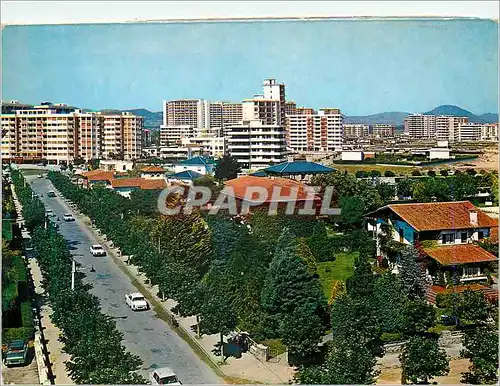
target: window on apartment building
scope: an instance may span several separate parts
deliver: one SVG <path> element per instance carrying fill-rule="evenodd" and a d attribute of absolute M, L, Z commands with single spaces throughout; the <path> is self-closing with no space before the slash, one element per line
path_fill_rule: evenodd
<path fill-rule="evenodd" d="M 442 234 L 442 244 L 450 244 L 454 243 L 454 234 Z"/>

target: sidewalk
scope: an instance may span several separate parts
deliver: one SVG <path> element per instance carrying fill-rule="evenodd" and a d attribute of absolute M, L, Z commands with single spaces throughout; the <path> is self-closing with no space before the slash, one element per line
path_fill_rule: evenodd
<path fill-rule="evenodd" d="M 63 352 L 64 345 L 58 339 L 61 333 L 58 327 L 53 324 L 50 318 L 52 311 L 49 305 L 44 302 L 44 290 L 42 286 L 42 275 L 37 260 L 33 258 L 28 258 L 29 264 L 28 265 L 35 289 L 35 293 L 41 301 L 39 305 L 40 311 L 41 322 L 43 329 L 43 336 L 45 338 L 55 384 L 62 384 L 66 385 L 74 383 L 67 373 L 64 361 L 69 360 L 70 356 Z M 15 192 L 14 186 L 11 185 L 15 205 L 18 216 L 17 222 L 21 226 L 24 222 L 22 215 L 22 208 Z M 31 237 L 23 231 L 23 239 Z M 38 363 L 35 358 L 32 363 Z"/>
<path fill-rule="evenodd" d="M 64 345 L 58 339 L 62 332 L 51 322 L 50 315 L 52 314 L 52 310 L 49 305 L 42 301 L 40 308 L 41 321 L 44 329 L 43 331 L 49 353 L 50 353 L 49 358 L 52 365 L 52 371 L 55 378 L 55 384 L 64 384 L 62 385 L 74 384 L 67 372 L 64 362 L 70 360 L 70 356 L 63 352 Z M 36 260 L 32 258 L 29 263 L 29 266 L 35 287 L 36 294 L 40 296 L 40 300 L 44 298 L 44 290 L 41 284 L 42 276 L 41 271 Z"/>

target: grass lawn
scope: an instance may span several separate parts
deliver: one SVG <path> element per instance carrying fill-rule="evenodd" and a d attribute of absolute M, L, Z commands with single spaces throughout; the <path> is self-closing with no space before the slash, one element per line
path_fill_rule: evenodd
<path fill-rule="evenodd" d="M 276 356 L 286 352 L 286 346 L 282 343 L 281 339 L 268 339 L 264 340 L 259 342 L 259 343 L 269 347 L 270 351 L 271 356 Z"/>
<path fill-rule="evenodd" d="M 371 170 L 375 170 L 379 171 L 383 174 L 387 170 L 393 171 L 397 175 L 410 175 L 413 170 L 419 169 L 418 167 L 412 166 L 404 166 L 396 165 L 392 166 L 378 165 L 373 164 L 371 165 L 367 164 L 363 165 L 359 164 L 358 165 L 344 164 L 337 164 L 333 163 L 332 167 L 342 172 L 346 171 L 353 174 L 357 171 L 361 171 L 370 172 Z"/>
<path fill-rule="evenodd" d="M 336 281 L 341 281 L 345 282 L 347 278 L 352 275 L 354 268 L 354 261 L 359 253 L 357 252 L 347 253 L 341 252 L 339 253 L 335 253 L 336 259 L 335 261 L 321 262 L 317 263 L 319 279 L 322 285 L 327 300 L 330 296 L 332 287 Z"/>

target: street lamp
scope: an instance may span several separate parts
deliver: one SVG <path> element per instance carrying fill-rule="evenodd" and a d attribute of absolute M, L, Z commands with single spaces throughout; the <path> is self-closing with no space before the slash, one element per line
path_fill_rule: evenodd
<path fill-rule="evenodd" d="M 71 286 L 71 290 L 74 291 L 75 287 L 75 282 L 76 266 L 76 262 L 73 258 L 72 263 L 72 269 Z M 93 265 L 90 267 L 79 268 L 82 270 L 89 269 L 90 271 L 91 272 L 95 272 L 94 266 Z"/>

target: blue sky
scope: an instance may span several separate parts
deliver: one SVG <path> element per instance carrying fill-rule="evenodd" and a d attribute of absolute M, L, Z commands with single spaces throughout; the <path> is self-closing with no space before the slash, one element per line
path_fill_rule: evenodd
<path fill-rule="evenodd" d="M 498 111 L 498 24 L 492 21 L 480 20 L 411 20 L 375 20 L 367 21 L 338 20 L 301 22 L 297 21 L 143 24 L 62 25 L 42 26 L 6 26 L 2 32 L 2 100 L 16 99 L 30 104 L 45 101 L 62 102 L 88 108 L 146 108 L 159 111 L 162 99 L 193 98 L 239 101 L 260 92 L 263 78 L 273 77 L 286 84 L 287 98 L 307 107 L 340 107 L 345 115 L 362 115 L 388 111 L 424 112 L 440 104 L 454 104 L 478 114 Z"/>

